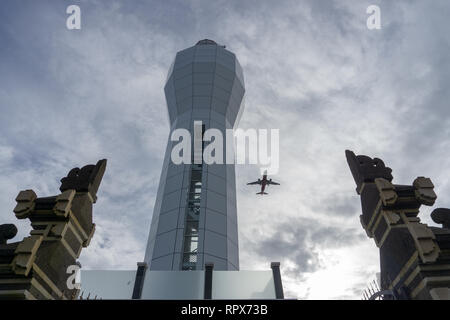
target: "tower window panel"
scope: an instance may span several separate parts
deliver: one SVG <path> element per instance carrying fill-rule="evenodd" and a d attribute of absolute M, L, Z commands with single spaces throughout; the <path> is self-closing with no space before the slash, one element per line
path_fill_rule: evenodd
<path fill-rule="evenodd" d="M 186 234 L 187 236 L 191 236 L 198 235 L 198 221 L 188 221 L 186 224 L 185 229 L 186 227 Z"/>
<path fill-rule="evenodd" d="M 200 208 L 198 207 L 196 208 L 189 208 L 188 213 L 188 217 L 187 215 L 186 221 L 197 221 L 199 220 Z"/>
<path fill-rule="evenodd" d="M 196 253 L 198 246 L 198 236 L 186 236 L 185 239 L 185 243 L 184 250 L 185 254 L 188 253 Z"/>
<path fill-rule="evenodd" d="M 195 263 L 197 262 L 197 254 L 187 254 L 183 259 L 183 263 L 188 263 L 187 265 L 189 266 L 189 263 Z M 195 267 L 194 265 L 193 267 Z"/>

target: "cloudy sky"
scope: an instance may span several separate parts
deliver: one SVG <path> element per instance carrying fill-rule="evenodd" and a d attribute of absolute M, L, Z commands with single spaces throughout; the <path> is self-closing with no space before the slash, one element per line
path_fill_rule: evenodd
<path fill-rule="evenodd" d="M 242 270 L 269 270 L 271 261 L 280 261 L 286 297 L 303 299 L 359 299 L 367 281 L 379 271 L 378 251 L 373 241 L 367 238 L 359 222 L 360 204 L 344 154 L 345 149 L 382 158 L 393 170 L 394 182 L 409 184 L 418 176 L 431 177 L 436 187 L 437 207 L 450 207 L 450 89 L 450 33 L 450 4 L 447 0 L 419 1 L 311 0 L 159 1 L 1 0 L 0 10 L 0 223 L 16 223 L 20 229 L 17 240 L 27 235 L 30 230 L 28 221 L 17 221 L 12 211 L 18 191 L 31 188 L 41 197 L 58 194 L 59 180 L 71 168 L 107 158 L 108 164 L 95 207 L 96 233 L 90 245 L 79 258 L 84 269 L 134 269 L 143 258 L 169 129 L 163 86 L 168 69 L 177 51 L 191 46 L 201 39 L 210 38 L 234 52 L 243 66 L 246 85 L 245 109 L 239 128 L 280 128 L 280 171 L 275 178 L 283 185 L 269 188 L 267 197 L 255 197 L 255 189 L 245 184 L 258 177 L 259 169 L 257 165 L 240 165 L 237 170 L 240 263 Z M 82 30 L 66 30 L 66 7 L 72 4 L 80 5 L 82 13 Z M 381 7 L 381 30 L 368 30 L 366 9 L 371 3 Z M 429 206 L 420 211 L 422 220 L 432 225 Z"/>

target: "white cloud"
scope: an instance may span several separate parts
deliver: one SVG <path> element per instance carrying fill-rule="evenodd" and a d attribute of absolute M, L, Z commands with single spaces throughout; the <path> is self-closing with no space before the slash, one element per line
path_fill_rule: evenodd
<path fill-rule="evenodd" d="M 268 269 L 270 253 L 251 251 L 282 232 L 287 221 L 300 230 L 306 220 L 312 227 L 297 238 L 283 240 L 303 262 L 286 255 L 281 265 L 285 287 L 290 296 L 305 298 L 360 298 L 366 276 L 378 270 L 378 250 L 365 236 L 357 218 L 360 210 L 353 180 L 345 160 L 344 150 L 348 148 L 358 153 L 381 157 L 392 168 L 396 183 L 411 183 L 417 175 L 431 176 L 438 192 L 437 206 L 450 207 L 450 183 L 444 172 L 450 165 L 448 150 L 449 127 L 448 84 L 450 67 L 447 50 L 450 43 L 445 1 L 434 1 L 432 5 L 417 1 L 379 1 L 382 12 L 382 30 L 367 31 L 365 10 L 370 2 L 318 1 L 296 1 L 226 1 L 219 4 L 201 0 L 171 6 L 165 2 L 110 1 L 108 7 L 101 1 L 82 2 L 83 29 L 73 33 L 64 29 L 65 11 L 61 4 L 50 2 L 21 10 L 11 3 L 10 18 L 0 18 L 0 38 L 9 50 L 2 53 L 0 83 L 0 170 L 0 200 L 2 221 L 13 222 L 14 197 L 20 189 L 33 188 L 42 196 L 56 194 L 59 180 L 71 168 L 108 158 L 108 165 L 94 210 L 94 218 L 98 228 L 92 244 L 82 255 L 81 262 L 85 268 L 133 268 L 143 257 L 167 136 L 169 131 L 163 89 L 166 74 L 175 53 L 208 36 L 235 52 L 244 69 L 246 85 L 246 107 L 240 124 L 242 128 L 280 128 L 280 174 L 273 178 L 281 182 L 281 186 L 268 188 L 269 196 L 256 198 L 254 189 L 244 185 L 260 173 L 255 166 L 238 166 L 237 175 L 241 269 Z M 330 241 L 323 231 L 332 230 L 340 246 L 325 246 L 320 238 Z M 30 29 L 26 23 L 32 14 L 35 28 Z M 421 214 L 428 223 L 428 208 Z M 317 266 L 308 267 L 308 259 Z M 309 271 L 300 269 L 301 262 Z M 39 9 L 42 15 L 33 15 Z M 354 237 L 341 237 L 347 233 Z"/>

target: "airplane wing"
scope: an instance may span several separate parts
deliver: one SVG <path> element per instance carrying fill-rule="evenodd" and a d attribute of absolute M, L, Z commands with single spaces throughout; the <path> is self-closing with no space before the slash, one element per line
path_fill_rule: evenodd
<path fill-rule="evenodd" d="M 258 181 L 247 183 L 247 185 L 261 185 L 261 181 L 259 179 Z"/>
<path fill-rule="evenodd" d="M 278 183 L 270 180 L 266 182 L 268 183 L 266 184 L 277 185 L 281 185 Z"/>

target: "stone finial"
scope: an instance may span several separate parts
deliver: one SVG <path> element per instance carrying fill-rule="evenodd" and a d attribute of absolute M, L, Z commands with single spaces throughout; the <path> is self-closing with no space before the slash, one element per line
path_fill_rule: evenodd
<path fill-rule="evenodd" d="M 380 159 L 376 158 L 371 158 L 364 155 L 360 155 L 356 156 L 353 151 L 347 150 L 345 152 L 348 164 L 356 184 L 357 184 L 357 191 L 359 194 L 362 186 L 365 182 L 374 182 L 376 178 L 382 178 L 390 182 L 393 180 L 392 172 L 391 168 L 385 166 L 384 162 Z"/>
<path fill-rule="evenodd" d="M 443 227 L 449 229 L 450 229 L 450 209 L 446 208 L 435 208 L 431 214 L 431 217 L 434 222 L 438 224 L 442 224 Z"/>
<path fill-rule="evenodd" d="M 89 192 L 95 202 L 97 192 L 105 170 L 107 159 L 103 159 L 98 161 L 96 165 L 87 165 L 81 168 L 74 168 L 68 173 L 67 177 L 61 178 L 61 184 L 60 191 L 63 192 L 67 190 L 72 189 L 76 190 L 76 192 Z"/>
<path fill-rule="evenodd" d="M 17 227 L 13 224 L 4 224 L 0 225 L 0 244 L 6 244 L 7 240 L 9 240 L 15 237 L 17 233 Z"/>

